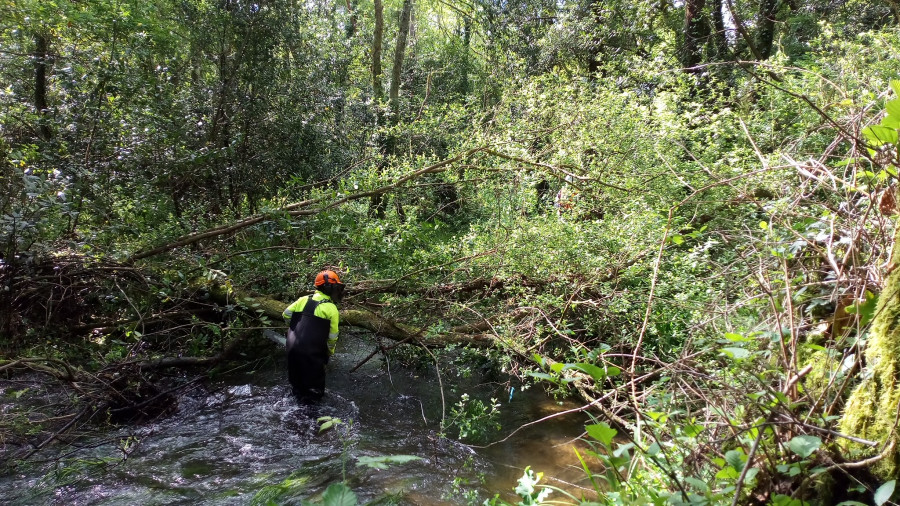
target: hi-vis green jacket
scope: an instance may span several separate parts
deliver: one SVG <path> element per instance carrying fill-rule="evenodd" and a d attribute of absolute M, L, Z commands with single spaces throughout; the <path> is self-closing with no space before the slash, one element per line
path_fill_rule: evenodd
<path fill-rule="evenodd" d="M 329 296 L 317 290 L 311 297 L 316 301 L 323 301 L 316 308 L 314 312 L 315 316 L 330 320 L 330 330 L 327 344 L 331 355 L 335 354 L 335 349 L 338 337 L 339 317 L 339 311 Z M 287 307 L 283 313 L 286 322 L 290 322 L 293 313 L 303 311 L 310 296 L 303 296 Z"/>

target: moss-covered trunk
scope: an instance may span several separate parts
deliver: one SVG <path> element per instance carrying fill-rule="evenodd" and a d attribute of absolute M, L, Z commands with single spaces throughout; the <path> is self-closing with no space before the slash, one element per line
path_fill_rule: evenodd
<path fill-rule="evenodd" d="M 457 344 L 481 347 L 489 347 L 495 344 L 494 335 L 481 333 L 468 333 L 452 331 L 433 336 L 426 336 L 424 330 L 398 322 L 392 321 L 370 311 L 351 309 L 342 309 L 340 313 L 341 326 L 351 326 L 366 329 L 386 338 L 398 341 L 413 340 L 426 345 L 443 346 Z M 293 301 L 287 302 L 247 293 L 234 287 L 229 283 L 212 282 L 208 284 L 208 289 L 214 301 L 220 304 L 240 304 L 254 310 L 258 310 L 275 322 L 282 321 L 282 311 Z"/>
<path fill-rule="evenodd" d="M 891 255 L 889 273 L 879 300 L 865 353 L 867 367 L 863 372 L 863 380 L 852 393 L 846 404 L 841 424 L 842 431 L 865 439 L 883 442 L 884 456 L 875 466 L 874 471 L 885 478 L 897 478 L 900 454 L 896 444 L 897 435 L 898 405 L 900 401 L 900 391 L 897 384 L 900 373 L 900 268 L 900 253 L 898 249 L 900 237 L 900 226 L 894 233 L 894 243 Z"/>

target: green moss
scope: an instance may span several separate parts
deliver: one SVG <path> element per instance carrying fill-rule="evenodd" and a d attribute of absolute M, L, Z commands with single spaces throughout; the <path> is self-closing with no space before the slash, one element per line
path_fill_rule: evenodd
<path fill-rule="evenodd" d="M 897 417 L 900 394 L 897 384 L 900 356 L 900 269 L 895 269 L 886 280 L 885 287 L 879 301 L 865 354 L 867 365 L 862 382 L 854 390 L 846 403 L 841 423 L 841 431 L 862 438 L 885 443 L 896 442 L 895 422 Z M 895 443 L 888 455 L 874 467 L 875 473 L 886 479 L 898 477 L 900 450 Z M 848 447 L 850 459 L 856 455 L 873 454 L 879 450 L 852 444 Z M 894 237 L 895 245 L 891 260 L 893 266 L 898 266 L 897 241 L 900 236 L 900 227 Z"/>

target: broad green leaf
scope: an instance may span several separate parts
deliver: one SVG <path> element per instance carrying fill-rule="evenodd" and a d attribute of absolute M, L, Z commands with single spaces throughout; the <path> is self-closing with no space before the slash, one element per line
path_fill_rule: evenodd
<path fill-rule="evenodd" d="M 788 443 L 788 447 L 795 453 L 803 458 L 810 456 L 813 453 L 821 446 L 822 442 L 820 438 L 816 436 L 804 435 L 800 435 L 795 437 Z"/>
<path fill-rule="evenodd" d="M 614 456 L 621 456 L 623 455 L 627 457 L 629 456 L 629 450 L 634 447 L 634 443 L 625 443 L 623 444 L 619 444 L 613 452 Z"/>
<path fill-rule="evenodd" d="M 770 504 L 773 506 L 804 506 L 804 502 L 799 499 L 791 498 L 790 496 L 779 494 L 773 496 Z"/>
<path fill-rule="evenodd" d="M 691 477 L 685 477 L 684 480 L 689 484 L 695 488 L 705 493 L 709 491 L 709 487 L 704 481 Z"/>
<path fill-rule="evenodd" d="M 683 426 L 683 434 L 688 437 L 695 437 L 703 431 L 706 428 L 700 424 L 688 423 Z"/>
<path fill-rule="evenodd" d="M 613 438 L 618 432 L 617 430 L 612 428 L 604 422 L 601 422 L 597 424 L 587 425 L 585 428 L 588 434 L 595 439 L 599 441 L 604 445 L 608 447 L 611 443 Z"/>
<path fill-rule="evenodd" d="M 556 379 L 550 375 L 545 373 L 529 371 L 527 374 L 532 377 L 543 380 L 549 381 L 555 383 L 557 383 Z"/>
<path fill-rule="evenodd" d="M 739 334 L 733 333 L 727 333 L 724 335 L 725 339 L 726 339 L 732 342 L 744 342 L 752 340 Z"/>
<path fill-rule="evenodd" d="M 731 450 L 725 453 L 725 458 L 726 462 L 737 471 L 741 471 L 743 469 L 745 456 L 744 451 L 740 449 Z"/>
<path fill-rule="evenodd" d="M 573 369 L 581 371 L 589 375 L 597 382 L 602 382 L 606 376 L 606 372 L 601 368 L 592 364 L 584 363 L 577 363 L 573 364 L 566 364 L 563 370 L 568 370 Z"/>
<path fill-rule="evenodd" d="M 890 115 L 885 117 L 881 122 L 881 126 L 894 129 L 900 128 L 900 114 L 896 115 Z"/>
<path fill-rule="evenodd" d="M 847 307 L 845 311 L 849 314 L 860 314 L 860 326 L 866 326 L 874 317 L 878 299 L 877 295 L 867 290 L 865 294 L 865 301 L 859 301 Z"/>
<path fill-rule="evenodd" d="M 717 479 L 728 480 L 735 480 L 740 476 L 740 472 L 731 466 L 725 466 L 717 472 L 715 476 Z"/>
<path fill-rule="evenodd" d="M 358 506 L 358 500 L 354 492 L 343 483 L 331 483 L 323 494 L 322 499 L 323 506 Z"/>
<path fill-rule="evenodd" d="M 900 99 L 895 99 L 887 102 L 886 107 L 887 112 L 889 117 L 900 118 Z M 886 126 L 888 125 L 884 125 L 884 122 L 882 122 L 882 125 Z"/>
<path fill-rule="evenodd" d="M 898 140 L 898 133 L 896 129 L 886 127 L 879 125 L 874 125 L 866 128 L 861 131 L 871 143 L 877 147 L 883 144 L 896 144 Z"/>
<path fill-rule="evenodd" d="M 386 455 L 388 456 L 370 457 L 367 456 L 359 457 L 356 465 L 368 467 L 374 469 L 387 469 L 388 465 L 395 464 L 401 464 L 417 460 L 421 460 L 421 457 L 410 455 Z"/>
<path fill-rule="evenodd" d="M 650 456 L 652 457 L 657 455 L 660 451 L 660 447 L 658 443 L 654 442 L 648 448 L 646 453 Z"/>
<path fill-rule="evenodd" d="M 896 480 L 891 480 L 881 485 L 874 493 L 874 501 L 877 506 L 881 506 L 890 499 L 894 491 L 896 483 Z"/>
<path fill-rule="evenodd" d="M 726 347 L 719 350 L 724 353 L 731 358 L 738 359 L 736 360 L 744 359 L 750 356 L 750 352 L 744 348 L 732 347 Z"/>
<path fill-rule="evenodd" d="M 660 421 L 660 419 L 664 417 L 666 414 L 665 412 L 647 411 L 646 414 L 648 416 L 653 420 L 656 421 Z M 665 419 L 662 420 L 665 421 Z"/>

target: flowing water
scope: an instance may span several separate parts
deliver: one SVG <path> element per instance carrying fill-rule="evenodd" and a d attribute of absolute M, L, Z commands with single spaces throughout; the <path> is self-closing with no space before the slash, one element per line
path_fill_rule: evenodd
<path fill-rule="evenodd" d="M 276 503 L 300 503 L 300 499 L 314 498 L 330 484 L 344 478 L 362 503 L 403 504 L 476 504 L 498 492 L 507 500 L 526 466 L 545 474 L 544 482 L 580 495 L 586 479 L 571 448 L 584 427 L 585 417 L 575 413 L 523 428 L 503 442 L 484 447 L 471 447 L 440 435 L 440 421 L 464 391 L 476 399 L 499 398 L 502 429 L 491 440 L 500 440 L 524 424 L 578 405 L 558 402 L 534 388 L 522 392 L 517 384 L 484 382 L 482 378 L 438 377 L 433 367 L 411 370 L 375 357 L 352 374 L 348 372 L 374 349 L 370 336 L 345 336 L 330 366 L 326 398 L 317 406 L 299 406 L 286 383 L 283 360 L 262 361 L 258 370 L 236 372 L 182 394 L 174 414 L 144 425 L 125 427 L 80 441 L 77 449 L 72 446 L 43 450 L 34 460 L 59 457 L 59 464 L 18 468 L 13 475 L 0 476 L 0 504 L 95 504 L 118 505 L 147 504 L 252 504 L 273 496 Z M 359 456 L 414 455 L 422 459 L 378 469 L 355 465 Z M 339 417 L 344 423 L 320 434 L 317 417 Z"/>

